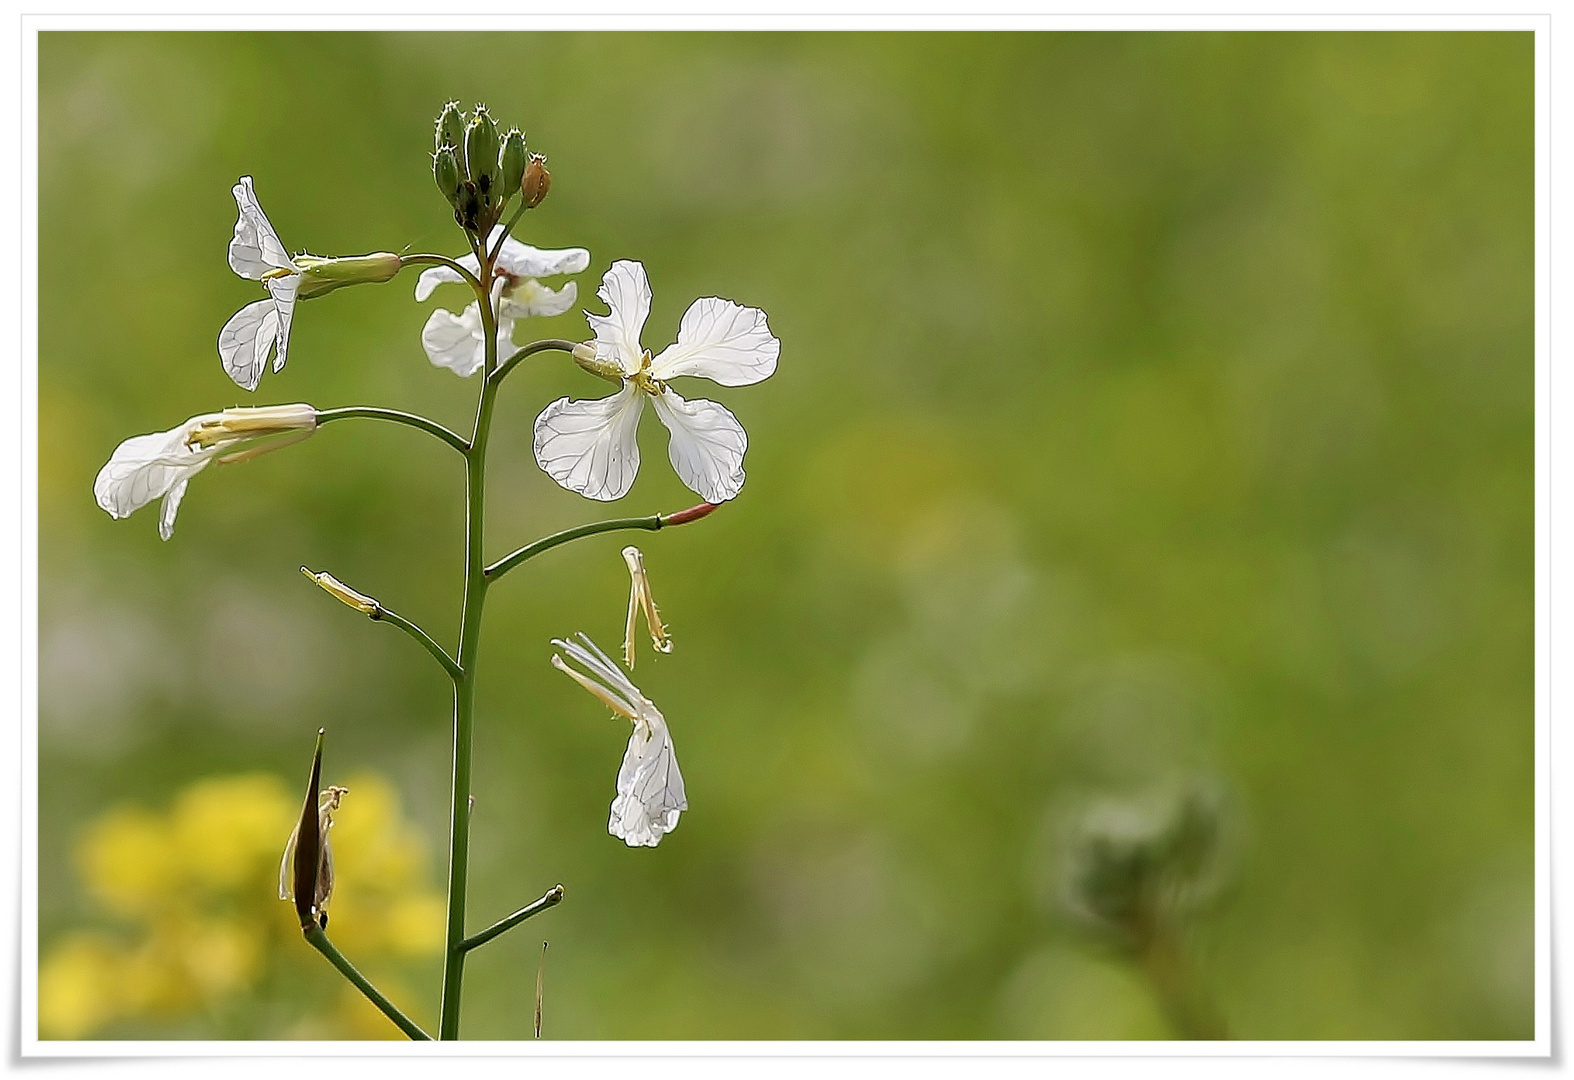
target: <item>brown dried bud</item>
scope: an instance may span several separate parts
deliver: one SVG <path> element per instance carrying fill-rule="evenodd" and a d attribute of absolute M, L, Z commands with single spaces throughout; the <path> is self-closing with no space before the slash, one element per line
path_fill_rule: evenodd
<path fill-rule="evenodd" d="M 551 182 L 550 174 L 545 167 L 546 156 L 532 152 L 521 182 L 521 189 L 524 205 L 529 208 L 534 208 L 547 196 Z"/>
<path fill-rule="evenodd" d="M 287 844 L 280 869 L 279 895 L 281 899 L 293 900 L 303 931 L 315 926 L 327 928 L 327 905 L 333 889 L 333 868 L 328 832 L 332 824 L 332 817 L 347 789 L 330 786 L 326 792 L 320 791 L 321 765 L 324 730 L 319 729 L 311 774 L 301 817 Z"/>

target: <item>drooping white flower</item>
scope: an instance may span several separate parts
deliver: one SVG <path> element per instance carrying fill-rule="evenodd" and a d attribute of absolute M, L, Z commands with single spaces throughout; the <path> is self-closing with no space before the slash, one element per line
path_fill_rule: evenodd
<path fill-rule="evenodd" d="M 577 285 L 571 280 L 558 291 L 542 284 L 537 278 L 582 272 L 589 264 L 589 252 L 583 248 L 540 250 L 510 237 L 504 239 L 494 266 L 493 307 L 498 313 L 497 337 L 500 356 L 512 348 L 512 324 L 519 318 L 560 315 L 572 307 L 577 297 Z M 479 304 L 473 301 L 459 316 L 444 309 L 436 309 L 423 328 L 422 342 L 432 363 L 468 377 L 484 365 L 485 341 Z M 425 301 L 439 284 L 463 282 L 459 273 L 445 265 L 424 270 L 416 283 L 415 300 Z M 479 262 L 473 253 L 456 260 L 473 274 L 479 273 Z M 503 226 L 497 226 L 487 243 L 495 244 Z"/>
<path fill-rule="evenodd" d="M 574 351 L 575 360 L 587 370 L 622 386 L 619 392 L 605 398 L 575 401 L 565 397 L 547 406 L 534 423 L 534 450 L 539 466 L 562 486 L 593 499 L 608 501 L 622 497 L 630 489 L 639 468 L 637 426 L 647 396 L 670 434 L 669 457 L 681 480 L 710 504 L 735 498 L 745 480 L 742 462 L 748 441 L 744 430 L 730 411 L 711 400 L 684 400 L 666 384 L 677 376 L 699 376 L 727 386 L 749 385 L 769 377 L 776 368 L 780 342 L 770 333 L 765 312 L 711 296 L 694 301 L 681 320 L 677 341 L 654 358 L 640 344 L 640 334 L 650 309 L 651 293 L 642 263 L 618 260 L 607 272 L 597 294 L 611 309 L 607 316 L 585 313 L 597 337 Z"/>
<path fill-rule="evenodd" d="M 422 344 L 433 365 L 447 368 L 462 377 L 469 377 L 484 366 L 486 355 L 485 333 L 479 303 L 473 302 L 458 316 L 443 308 L 435 309 L 422 329 Z M 504 358 L 512 349 L 512 335 L 514 318 L 508 315 L 500 315 L 497 321 L 497 355 Z M 500 280 L 493 285 L 493 307 L 497 311 L 497 300 L 505 284 Z"/>
<path fill-rule="evenodd" d="M 217 345 L 225 371 L 240 386 L 250 391 L 257 387 L 271 352 L 276 373 L 286 364 L 291 323 L 296 301 L 322 295 L 349 284 L 387 281 L 399 272 L 402 263 L 398 255 L 386 252 L 343 258 L 327 258 L 305 255 L 291 257 L 257 201 L 251 176 L 243 176 L 231 190 L 238 207 L 238 218 L 228 250 L 228 262 L 240 277 L 262 282 L 270 296 L 241 308 L 222 328 Z"/>
<path fill-rule="evenodd" d="M 119 444 L 94 481 L 94 494 L 98 505 L 116 519 L 125 517 L 156 499 L 163 498 L 159 529 L 164 541 L 171 538 L 176 514 L 190 479 L 215 460 L 221 464 L 238 462 L 309 436 L 316 429 L 316 410 L 305 403 L 257 408 L 238 408 L 198 416 L 171 430 L 132 437 Z M 274 436 L 286 437 L 264 442 Z"/>
<path fill-rule="evenodd" d="M 657 846 L 662 836 L 676 828 L 680 813 L 688 806 L 669 730 L 660 712 L 604 652 L 581 632 L 577 641 L 555 639 L 551 642 L 592 674 L 587 675 L 573 669 L 556 653 L 551 659 L 553 666 L 567 674 L 616 713 L 631 721 L 634 727 L 617 778 L 617 794 L 611 805 L 609 832 L 631 846 Z"/>

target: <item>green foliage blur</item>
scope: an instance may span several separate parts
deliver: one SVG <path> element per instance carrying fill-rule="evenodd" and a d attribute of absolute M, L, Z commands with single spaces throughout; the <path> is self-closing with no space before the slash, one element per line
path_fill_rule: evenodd
<path fill-rule="evenodd" d="M 294 402 L 410 408 L 467 431 L 477 386 L 427 362 L 418 333 L 435 304 L 413 302 L 414 273 L 299 305 L 286 369 L 247 396 L 221 370 L 214 342 L 226 318 L 261 293 L 226 267 L 236 177 L 247 173 L 286 245 L 318 254 L 465 250 L 428 167 L 432 119 L 448 98 L 486 105 L 549 157 L 554 186 L 519 231 L 527 243 L 589 248 L 580 308 L 615 258 L 643 260 L 655 295 L 645 344 L 660 348 L 693 298 L 715 294 L 765 309 L 783 346 L 778 374 L 754 388 L 679 388 L 727 404 L 751 436 L 743 495 L 700 524 L 637 538 L 677 649 L 641 659 L 635 678 L 670 720 L 691 806 L 657 850 L 629 850 L 605 830 L 627 728 L 548 666 L 549 637 L 584 630 L 610 650 L 620 642 L 627 584 L 617 533 L 552 551 L 491 590 L 481 664 L 469 927 L 476 930 L 562 881 L 567 900 L 470 957 L 463 1035 L 529 1039 L 543 938 L 546 1038 L 1165 1038 L 1175 1035 L 1140 969 L 1068 914 L 1066 835 L 1089 805 L 1197 782 L 1229 794 L 1230 880 L 1184 930 L 1192 969 L 1236 1037 L 1528 1039 L 1533 1025 L 1533 66 L 1530 34 L 47 34 L 40 37 L 40 950 L 116 919 L 85 890 L 71 854 L 92 822 L 121 805 L 160 810 L 202 778 L 266 772 L 303 784 L 316 728 L 329 729 L 325 782 L 367 770 L 388 778 L 443 877 L 451 741 L 448 682 L 409 639 L 333 603 L 296 569 L 325 569 L 451 641 L 458 627 L 463 479 L 452 452 L 406 428 L 346 421 L 280 453 L 194 478 L 171 542 L 159 542 L 155 508 L 116 523 L 93 504 L 91 482 L 118 442 L 227 405 Z M 557 355 L 510 378 L 493 427 L 489 553 L 609 512 L 552 484 L 531 459 L 531 420 L 548 400 L 607 389 Z M 282 1006 L 338 993 L 337 973 L 318 962 L 178 1022 L 122 1022 L 99 1037 L 285 1037 Z M 613 514 L 669 512 L 696 502 L 667 465 L 665 430 L 645 419 L 641 476 Z M 412 1013 L 435 1016 L 441 963 L 427 956 L 400 976 Z M 589 336 L 577 312 L 521 323 L 515 339 Z"/>

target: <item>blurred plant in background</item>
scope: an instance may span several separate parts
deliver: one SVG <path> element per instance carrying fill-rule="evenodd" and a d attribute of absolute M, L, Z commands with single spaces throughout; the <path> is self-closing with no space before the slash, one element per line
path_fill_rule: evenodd
<path fill-rule="evenodd" d="M 400 1038 L 400 1033 L 347 985 L 325 1009 L 319 992 L 292 993 L 264 1021 L 244 1015 L 251 995 L 269 986 L 314 987 L 302 968 L 320 964 L 302 950 L 293 913 L 274 899 L 281 844 L 299 813 L 297 795 L 270 773 L 204 778 L 185 787 L 163 814 L 133 805 L 114 806 L 89 825 L 74 848 L 78 875 L 96 911 L 99 928 L 72 931 L 53 944 L 43 958 L 39 979 L 40 1030 L 44 1038 L 180 1037 L 197 1024 L 216 1024 L 227 1037 Z M 334 840 L 339 860 L 334 897 L 336 936 L 386 982 L 402 983 L 411 973 L 409 961 L 442 951 L 444 900 L 428 883 L 427 844 L 402 815 L 393 785 L 376 774 L 359 774 L 346 781 L 350 792 L 336 816 Z"/>

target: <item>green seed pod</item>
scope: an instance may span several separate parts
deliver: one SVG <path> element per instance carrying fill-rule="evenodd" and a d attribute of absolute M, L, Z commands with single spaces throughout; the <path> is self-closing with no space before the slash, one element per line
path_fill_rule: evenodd
<path fill-rule="evenodd" d="M 462 189 L 462 179 L 455 149 L 445 144 L 439 148 L 433 156 L 433 175 L 438 188 L 452 205 L 456 205 Z"/>
<path fill-rule="evenodd" d="M 499 157 L 500 182 L 498 192 L 501 197 L 506 199 L 518 191 L 527 163 L 526 141 L 524 135 L 517 128 L 511 130 L 504 140 Z"/>
<path fill-rule="evenodd" d="M 444 107 L 436 122 L 435 144 L 434 149 L 447 145 L 459 150 L 463 145 L 464 115 L 455 101 L 450 101 Z"/>
<path fill-rule="evenodd" d="M 469 177 L 483 197 L 490 195 L 496 187 L 499 143 L 497 127 L 483 105 L 478 104 L 465 131 L 464 144 L 466 164 Z"/>

